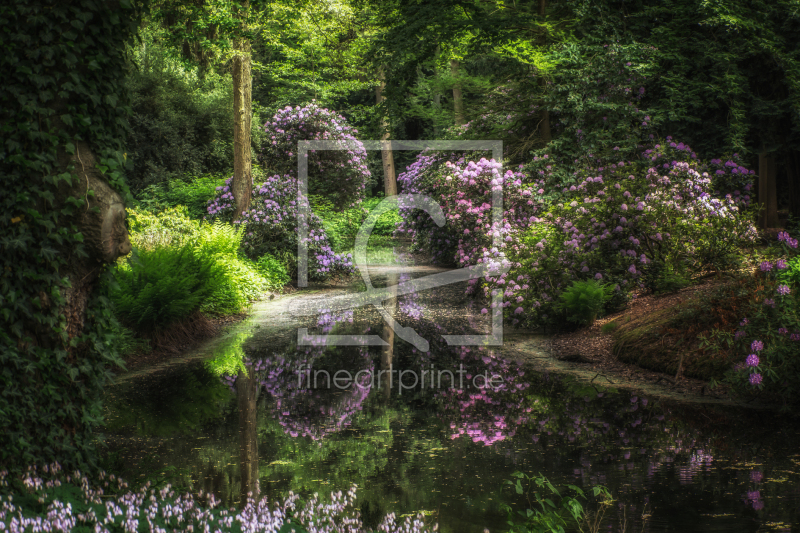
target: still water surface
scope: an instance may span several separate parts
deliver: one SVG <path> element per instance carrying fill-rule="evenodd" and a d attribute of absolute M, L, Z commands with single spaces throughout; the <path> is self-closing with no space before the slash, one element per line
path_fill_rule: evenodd
<path fill-rule="evenodd" d="M 359 287 L 305 291 L 255 306 L 252 318 L 227 336 L 174 364 L 122 377 L 107 399 L 109 461 L 129 480 L 163 478 L 195 492 L 214 493 L 227 504 L 236 504 L 249 489 L 278 500 L 291 490 L 304 496 L 358 487 L 358 499 L 365 524 L 372 527 L 388 512 L 404 515 L 424 511 L 442 532 L 506 531 L 505 503 L 524 511 L 526 502 L 505 484 L 514 471 L 546 475 L 555 485 L 606 486 L 617 500 L 606 513 L 602 531 L 703 532 L 797 531 L 800 524 L 799 428 L 791 419 L 750 409 L 687 404 L 582 383 L 568 375 L 544 374 L 504 356 L 503 348 L 449 347 L 440 336 L 489 332 L 489 318 L 464 296 L 465 284 L 401 295 L 385 305 L 401 325 L 411 327 L 431 344 L 426 354 L 392 335 L 373 307 L 333 312 L 324 310 L 330 298 L 357 291 Z M 297 345 L 300 326 L 311 334 L 375 334 L 389 342 L 384 346 Z M 372 284 L 389 287 L 437 271 L 429 267 L 373 268 Z M 359 381 L 344 388 L 328 387 L 322 372 L 315 388 L 302 379 L 307 368 L 331 374 L 344 370 Z M 431 388 L 429 375 L 451 370 L 456 386 L 450 387 L 447 373 Z M 494 388 L 482 388 L 480 375 L 495 376 Z M 288 310 L 305 306 L 307 316 L 294 317 Z M 411 385 L 426 370 L 425 387 Z M 402 390 L 397 383 L 398 371 L 406 371 Z"/>

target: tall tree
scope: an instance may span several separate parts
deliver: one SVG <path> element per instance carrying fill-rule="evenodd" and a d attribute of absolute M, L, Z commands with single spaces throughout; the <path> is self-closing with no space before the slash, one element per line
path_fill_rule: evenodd
<path fill-rule="evenodd" d="M 249 38 L 245 35 L 246 29 L 246 23 L 242 14 L 248 12 L 250 5 L 249 0 L 243 0 L 238 18 L 241 20 L 242 31 L 234 40 L 234 52 L 231 62 L 234 102 L 234 171 L 231 189 L 234 195 L 236 210 L 236 217 L 249 210 L 250 206 L 253 183 L 252 174 L 251 149 L 252 99 L 251 46 Z"/>
<path fill-rule="evenodd" d="M 381 116 L 381 144 L 382 148 L 381 152 L 384 175 L 384 188 L 386 197 L 397 195 L 397 189 L 396 176 L 393 151 L 389 140 L 391 136 L 390 126 L 385 111 Z M 383 93 L 386 86 L 385 77 L 385 69 L 382 65 L 379 69 L 378 78 L 379 82 L 376 88 L 376 104 L 379 108 L 383 108 L 382 104 L 385 100 Z"/>
<path fill-rule="evenodd" d="M 126 50 L 138 25 L 139 15 L 128 1 L 93 2 L 86 0 L 21 0 L 0 3 L 0 69 L 5 77 L 0 87 L 0 175 L 3 182 L 0 218 L 0 366 L 4 369 L 0 378 L 0 468 L 16 472 L 31 465 L 59 462 L 67 468 L 89 469 L 96 463 L 94 430 L 102 423 L 101 391 L 110 376 L 109 365 L 120 361 L 114 349 L 114 324 L 108 299 L 96 298 L 97 281 L 107 265 L 131 250 L 125 226 L 124 200 L 129 197 L 121 170 L 127 160 L 123 151 L 129 107 L 123 79 L 127 72 Z"/>
<path fill-rule="evenodd" d="M 462 86 L 459 80 L 460 71 L 459 73 L 460 62 L 456 59 L 450 59 L 450 73 L 455 81 L 452 89 L 454 110 L 454 122 L 456 126 L 461 126 L 465 123 L 464 106 L 462 90 Z"/>

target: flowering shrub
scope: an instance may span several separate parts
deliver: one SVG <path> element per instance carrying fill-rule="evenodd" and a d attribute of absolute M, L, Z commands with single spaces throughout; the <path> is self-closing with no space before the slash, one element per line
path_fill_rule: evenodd
<path fill-rule="evenodd" d="M 272 119 L 264 125 L 265 141 L 259 152 L 259 160 L 269 174 L 297 177 L 298 161 L 298 140 L 321 140 L 340 141 L 341 150 L 310 150 L 308 154 L 308 192 L 312 195 L 322 195 L 329 199 L 338 207 L 354 206 L 362 201 L 367 183 L 371 175 L 367 167 L 367 152 L 354 135 L 359 131 L 347 125 L 343 116 L 312 103 L 305 106 L 287 107 L 276 112 Z"/>
<path fill-rule="evenodd" d="M 551 322 L 555 316 L 553 301 L 573 281 L 591 279 L 611 283 L 618 295 L 615 305 L 634 287 L 654 288 L 659 276 L 647 276 L 653 273 L 696 273 L 710 269 L 724 270 L 735 264 L 740 245 L 754 241 L 756 233 L 748 214 L 741 211 L 748 205 L 749 197 L 727 194 L 723 199 L 712 196 L 713 190 L 730 184 L 722 178 L 712 179 L 688 146 L 672 143 L 669 147 L 656 146 L 643 152 L 643 162 L 620 161 L 585 169 L 578 184 L 561 189 L 562 202 L 554 205 L 547 214 L 527 229 L 518 246 L 512 247 L 511 261 L 524 265 L 518 272 L 531 288 L 521 293 L 527 318 L 537 323 Z M 736 165 L 737 175 L 751 175 Z"/>
<path fill-rule="evenodd" d="M 433 261 L 463 267 L 482 263 L 498 267 L 509 264 L 505 250 L 514 243 L 516 233 L 531 220 L 538 207 L 532 184 L 522 184 L 527 178 L 523 173 L 510 170 L 503 174 L 501 164 L 493 160 L 466 161 L 453 155 L 433 155 L 421 154 L 415 163 L 398 177 L 406 193 L 423 193 L 431 196 L 441 205 L 447 222 L 440 229 L 428 214 L 400 205 L 400 213 L 403 221 L 398 230 L 413 238 L 415 247 L 430 252 Z M 503 196 L 503 212 L 497 224 L 492 219 L 492 192 L 502 188 Z M 491 290 L 504 290 L 510 280 L 504 274 L 490 278 L 483 291 L 488 295 Z M 470 292 L 474 292 L 478 279 L 470 282 Z M 494 238 L 500 239 L 500 246 L 494 247 Z M 511 306 L 509 299 L 502 305 Z"/>
<path fill-rule="evenodd" d="M 575 174 L 576 184 L 563 188 L 554 195 L 551 191 L 556 173 L 547 157 L 537 158 L 532 180 L 522 171 L 501 173 L 499 164 L 493 161 L 467 162 L 452 155 L 423 153 L 399 178 L 406 192 L 429 194 L 441 205 L 448 223 L 439 229 L 429 215 L 400 206 L 403 223 L 398 230 L 412 236 L 416 247 L 428 251 L 435 261 L 463 266 L 485 263 L 512 266 L 511 273 L 486 278 L 482 288 L 486 296 L 502 293 L 507 314 L 517 323 L 521 318 L 538 325 L 561 319 L 555 305 L 560 295 L 573 281 L 592 279 L 611 284 L 615 293 L 608 305 L 618 306 L 632 288 L 656 284 L 648 281 L 666 275 L 728 269 L 736 263 L 740 246 L 755 240 L 756 232 L 745 209 L 750 204 L 751 172 L 732 159 L 724 163 L 720 159 L 707 163 L 700 161 L 690 147 L 667 138 L 668 145 L 644 149 L 639 161 L 601 160 Z M 505 206 L 500 224 L 491 225 L 491 191 L 502 186 Z M 541 213 L 542 200 L 560 199 L 546 214 Z M 503 241 L 496 249 L 491 242 L 495 234 Z"/>
<path fill-rule="evenodd" d="M 291 524 L 311 533 L 360 533 L 365 530 L 356 503 L 356 487 L 352 486 L 347 492 L 332 492 L 329 501 L 322 501 L 316 493 L 305 503 L 301 502 L 299 496 L 291 492 L 283 499 L 271 502 L 265 496 L 259 500 L 249 497 L 241 510 L 221 508 L 213 494 L 177 494 L 170 485 L 157 490 L 149 482 L 133 492 L 122 479 L 101 472 L 98 483 L 94 483 L 81 473 L 65 474 L 57 463 L 39 471 L 31 467 L 21 480 L 19 497 L 0 496 L 0 530 L 9 531 L 124 531 L 128 532 L 205 531 L 229 532 L 242 531 L 276 533 L 293 530 Z M 421 533 L 438 529 L 425 524 L 422 514 L 400 521 L 390 513 L 379 524 L 377 531 L 387 533 Z M 5 471 L 0 473 L 0 486 L 9 486 L 9 480 Z"/>
<path fill-rule="evenodd" d="M 744 360 L 733 368 L 726 376 L 726 381 L 732 384 L 737 391 L 748 393 L 762 391 L 775 396 L 787 403 L 796 402 L 800 391 L 800 361 L 796 358 L 800 350 L 800 283 L 795 270 L 800 263 L 796 240 L 784 231 L 778 237 L 782 250 L 789 258 L 781 257 L 774 261 L 765 261 L 761 263 L 755 277 L 751 281 L 752 292 L 749 305 L 744 309 L 745 315 L 733 337 L 736 348 Z"/>
<path fill-rule="evenodd" d="M 289 176 L 274 175 L 268 178 L 253 190 L 251 209 L 243 214 L 240 220 L 233 220 L 234 224 L 246 226 L 246 232 L 243 247 L 249 256 L 259 256 L 268 253 L 282 255 L 287 252 L 296 253 L 298 241 L 297 214 L 297 181 Z M 309 277 L 321 279 L 337 273 L 348 273 L 353 271 L 352 258 L 351 254 L 339 254 L 333 252 L 320 218 L 310 211 L 306 220 L 308 225 Z M 208 212 L 210 217 L 225 220 L 232 220 L 234 213 L 233 197 L 230 187 L 232 178 L 228 178 L 223 186 L 218 187 L 217 196 L 209 201 Z"/>

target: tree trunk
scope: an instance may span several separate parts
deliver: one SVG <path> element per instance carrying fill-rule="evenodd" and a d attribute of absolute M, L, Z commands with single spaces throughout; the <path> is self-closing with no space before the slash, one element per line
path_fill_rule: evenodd
<path fill-rule="evenodd" d="M 460 82 L 456 82 L 453 87 L 454 111 L 455 126 L 462 126 L 465 122 L 463 103 L 462 86 Z M 459 72 L 459 67 L 460 65 L 458 60 L 453 59 L 450 61 L 451 75 L 458 80 Z"/>
<path fill-rule="evenodd" d="M 236 214 L 234 219 L 240 219 L 243 213 L 249 210 L 250 206 L 252 190 L 251 151 L 251 131 L 252 111 L 251 107 L 252 85 L 250 54 L 251 48 L 248 39 L 239 39 L 237 43 L 237 51 L 232 61 L 232 72 L 234 99 L 234 174 L 231 188 L 235 201 Z"/>
<path fill-rule="evenodd" d="M 539 128 L 539 129 L 542 140 L 546 145 L 551 141 L 551 132 L 549 110 L 543 108 Z M 544 18 L 546 13 L 546 0 L 539 0 L 539 16 Z M 546 81 L 543 76 L 540 75 L 538 81 L 543 93 L 546 89 Z M 546 46 L 546 34 L 543 29 L 539 41 L 540 46 Z"/>
<path fill-rule="evenodd" d="M 800 220 L 800 183 L 797 181 L 800 180 L 800 159 L 797 152 L 793 151 L 789 151 L 786 157 L 785 165 L 787 173 L 789 200 L 789 209 L 793 218 Z"/>
<path fill-rule="evenodd" d="M 440 133 L 438 124 L 441 108 L 441 94 L 439 91 L 440 76 L 439 75 L 439 61 L 441 53 L 441 49 L 440 45 L 437 45 L 435 51 L 435 60 L 434 67 L 435 71 L 434 80 L 434 88 L 433 99 L 434 113 L 433 128 L 434 138 L 438 138 Z"/>
<path fill-rule="evenodd" d="M 71 283 L 61 291 L 64 301 L 60 314 L 66 318 L 66 332 L 68 340 L 80 336 L 84 328 L 88 302 L 102 266 L 130 253 L 132 249 L 125 223 L 126 212 L 122 197 L 108 185 L 103 175 L 96 167 L 96 158 L 85 141 L 74 141 L 75 155 L 68 154 L 60 149 L 58 157 L 59 167 L 66 170 L 73 164 L 77 180 L 69 190 L 59 190 L 59 198 L 77 197 L 86 199 L 87 207 L 76 223 L 84 239 L 84 248 L 88 256 L 76 256 L 65 250 L 64 255 L 71 258 L 62 273 Z M 48 295 L 40 293 L 43 306 L 51 305 Z M 74 353 L 75 348 L 71 347 L 69 352 Z"/>
<path fill-rule="evenodd" d="M 759 216 L 759 225 L 760 229 L 775 228 L 779 226 L 777 211 L 776 170 L 776 163 L 774 154 L 762 151 L 759 156 L 758 202 L 764 207 Z"/>
<path fill-rule="evenodd" d="M 397 195 L 396 175 L 393 156 L 393 151 L 389 140 L 391 136 L 388 120 L 385 113 L 381 120 L 381 149 L 382 161 L 384 173 L 384 178 L 385 196 L 388 197 Z M 376 103 L 379 107 L 385 100 L 383 93 L 386 85 L 385 80 L 385 72 L 382 66 L 378 73 L 379 84 L 376 88 Z"/>
<path fill-rule="evenodd" d="M 256 500 L 259 494 L 258 475 L 259 471 L 257 429 L 257 412 L 256 408 L 257 392 L 257 381 L 254 376 L 248 376 L 245 371 L 240 371 L 237 377 L 236 384 L 237 401 L 239 420 L 241 495 L 242 506 L 246 503 L 249 496 Z M 253 372 L 252 366 L 249 371 Z"/>

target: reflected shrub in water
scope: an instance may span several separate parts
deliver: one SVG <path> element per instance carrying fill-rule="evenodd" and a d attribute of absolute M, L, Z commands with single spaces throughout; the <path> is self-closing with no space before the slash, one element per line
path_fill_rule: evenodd
<path fill-rule="evenodd" d="M 177 494 L 170 485 L 157 489 L 148 483 L 134 491 L 121 479 L 101 473 L 96 483 L 79 472 L 65 474 L 57 463 L 39 471 L 33 467 L 19 480 L 9 479 L 6 472 L 0 472 L 0 485 L 14 490 L 7 496 L 0 496 L 0 530 L 13 532 L 32 531 L 124 531 L 129 532 L 144 531 L 165 533 L 169 531 L 217 531 L 221 533 L 240 531 L 272 533 L 361 533 L 365 531 L 356 502 L 356 487 L 352 485 L 347 492 L 332 492 L 329 500 L 322 501 L 316 493 L 306 503 L 292 492 L 279 501 L 248 498 L 241 510 L 220 508 L 213 494 Z M 393 513 L 383 518 L 377 531 L 388 533 L 423 533 L 435 531 L 438 526 L 425 524 L 422 514 L 399 522 Z"/>

